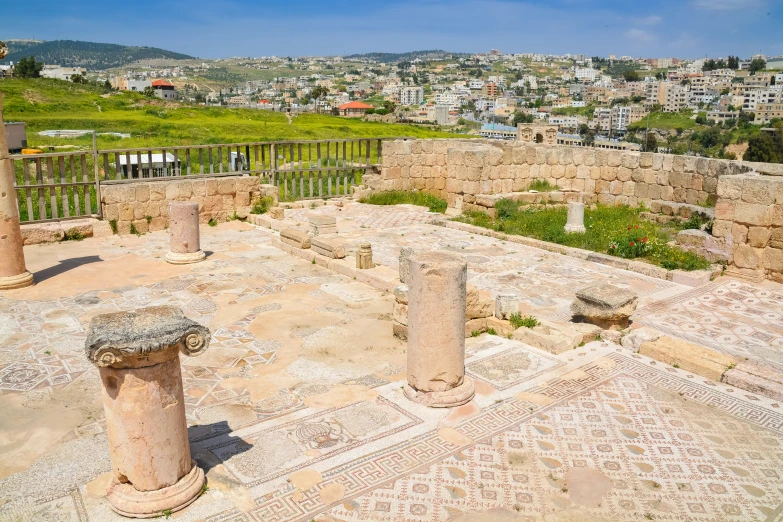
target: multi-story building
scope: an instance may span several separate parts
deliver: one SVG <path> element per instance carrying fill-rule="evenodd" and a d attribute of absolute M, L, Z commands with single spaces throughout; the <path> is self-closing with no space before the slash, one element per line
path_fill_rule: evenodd
<path fill-rule="evenodd" d="M 678 112 L 688 106 L 690 95 L 689 87 L 685 85 L 665 83 L 663 108 L 664 112 Z"/>
<path fill-rule="evenodd" d="M 411 105 L 420 105 L 424 100 L 424 91 L 423 87 L 411 86 L 407 86 L 405 87 L 401 87 L 399 93 L 400 105 L 406 106 Z"/>
<path fill-rule="evenodd" d="M 755 89 L 746 91 L 743 98 L 742 109 L 747 112 L 756 112 L 758 104 L 774 104 L 782 99 L 782 94 L 781 89 L 776 86 L 768 89 Z"/>
<path fill-rule="evenodd" d="M 755 117 L 754 124 L 767 124 L 773 119 L 783 119 L 783 99 L 779 98 L 777 101 L 769 103 L 757 103 L 755 111 Z"/>
<path fill-rule="evenodd" d="M 482 93 L 489 97 L 498 97 L 498 88 L 496 84 L 492 82 L 487 82 L 482 89 Z"/>
<path fill-rule="evenodd" d="M 590 83 L 596 80 L 600 76 L 600 72 L 598 70 L 591 68 L 580 68 L 578 67 L 574 69 L 574 77 L 581 82 Z"/>
<path fill-rule="evenodd" d="M 481 90 L 484 86 L 484 81 L 480 79 L 471 79 L 468 83 L 468 85 L 469 89 L 474 90 Z"/>
<path fill-rule="evenodd" d="M 151 83 L 151 87 L 153 88 L 156 97 L 166 100 L 172 100 L 176 99 L 176 90 L 173 84 L 166 80 L 156 80 Z M 248 101 L 249 103 L 249 96 Z"/>

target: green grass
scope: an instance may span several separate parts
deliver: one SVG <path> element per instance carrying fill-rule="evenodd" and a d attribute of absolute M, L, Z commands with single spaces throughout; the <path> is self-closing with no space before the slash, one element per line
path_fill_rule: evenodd
<path fill-rule="evenodd" d="M 652 112 L 649 117 L 649 128 L 654 129 L 671 130 L 679 128 L 686 130 L 706 127 L 696 124 L 695 120 L 691 119 L 691 114 L 687 113 L 682 113 Z M 646 117 L 628 126 L 629 130 L 646 130 L 648 118 Z"/>
<path fill-rule="evenodd" d="M 667 244 L 678 230 L 639 219 L 639 213 L 644 209 L 625 206 L 614 207 L 599 205 L 595 208 L 585 210 L 586 234 L 570 234 L 563 231 L 567 220 L 567 208 L 544 208 L 533 206 L 525 206 L 510 200 L 501 200 L 496 205 L 498 218 L 491 218 L 485 214 L 470 212 L 456 219 L 463 222 L 514 235 L 520 235 L 572 247 L 623 257 L 629 259 L 638 258 L 668 269 L 697 270 L 709 268 L 710 263 L 702 257 L 675 246 Z"/>
<path fill-rule="evenodd" d="M 124 139 L 108 136 L 98 136 L 98 148 L 123 148 L 291 140 L 403 137 L 431 138 L 438 137 L 452 137 L 456 135 L 417 126 L 365 121 L 328 115 L 305 114 L 294 117 L 291 125 L 284 114 L 263 110 L 202 107 L 148 99 L 137 93 L 124 92 L 102 97 L 102 90 L 95 87 L 56 80 L 40 79 L 0 79 L 0 90 L 4 95 L 5 121 L 22 121 L 27 123 L 27 134 L 30 147 L 42 147 L 52 145 L 75 145 L 84 149 L 91 148 L 91 136 L 70 139 L 43 137 L 36 134 L 42 130 L 65 129 L 88 129 L 100 132 L 114 132 L 131 133 L 131 138 Z"/>
<path fill-rule="evenodd" d="M 386 191 L 382 192 L 377 192 L 359 201 L 362 203 L 377 205 L 386 205 L 409 204 L 428 207 L 431 212 L 445 213 L 447 206 L 447 201 L 425 192 L 401 191 Z"/>
<path fill-rule="evenodd" d="M 547 180 L 537 179 L 528 185 L 527 190 L 534 190 L 540 192 L 547 192 L 554 191 L 558 190 L 557 187 L 551 184 Z"/>

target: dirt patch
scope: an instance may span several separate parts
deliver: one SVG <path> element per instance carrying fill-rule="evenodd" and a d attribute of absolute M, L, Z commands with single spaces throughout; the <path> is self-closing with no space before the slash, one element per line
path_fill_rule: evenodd
<path fill-rule="evenodd" d="M 575 467 L 568 470 L 564 477 L 569 496 L 574 503 L 589 507 L 598 507 L 603 496 L 613 488 L 613 482 L 603 472 L 587 467 Z"/>
<path fill-rule="evenodd" d="M 22 96 L 25 100 L 32 104 L 41 103 L 50 103 L 51 101 L 49 98 L 40 92 L 28 89 L 29 90 L 25 90 Z"/>

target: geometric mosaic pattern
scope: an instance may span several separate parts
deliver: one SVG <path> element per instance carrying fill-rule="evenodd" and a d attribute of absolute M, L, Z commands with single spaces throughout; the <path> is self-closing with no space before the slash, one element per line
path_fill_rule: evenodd
<path fill-rule="evenodd" d="M 660 302 L 638 311 L 634 318 L 642 323 L 674 336 L 736 356 L 739 360 L 750 359 L 755 363 L 769 366 L 783 372 L 783 291 L 772 285 L 760 285 L 734 280 L 722 280 Z"/>

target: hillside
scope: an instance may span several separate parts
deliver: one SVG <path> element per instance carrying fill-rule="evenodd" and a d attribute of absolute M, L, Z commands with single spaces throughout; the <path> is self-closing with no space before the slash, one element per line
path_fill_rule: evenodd
<path fill-rule="evenodd" d="M 441 50 L 424 50 L 420 51 L 414 51 L 403 53 L 392 53 L 376 52 L 356 54 L 343 57 L 349 59 L 370 59 L 385 63 L 391 63 L 399 61 L 409 61 L 418 58 L 425 60 L 441 60 L 448 56 L 460 56 L 460 53 L 451 53 Z"/>
<path fill-rule="evenodd" d="M 37 131 L 60 129 L 92 129 L 102 132 L 116 132 L 131 133 L 132 138 L 122 139 L 106 136 L 98 136 L 99 147 L 136 147 L 283 140 L 301 140 L 373 137 L 451 137 L 455 135 L 416 126 L 375 122 L 367 122 L 327 115 L 308 114 L 295 117 L 290 125 L 284 114 L 261 110 L 190 106 L 154 99 L 147 99 L 137 93 L 125 92 L 102 96 L 103 90 L 97 87 L 56 80 L 39 79 L 35 80 L 8 79 L 0 81 L 0 90 L 4 95 L 5 121 L 22 121 L 27 123 L 28 140 L 31 146 L 58 145 L 90 146 L 90 138 L 64 139 L 37 136 Z"/>
<path fill-rule="evenodd" d="M 161 59 L 170 59 L 177 60 L 193 58 L 187 55 L 151 47 L 135 47 L 112 44 L 65 40 L 38 42 L 19 40 L 11 40 L 6 42 L 9 48 L 9 52 L 5 59 L 0 61 L 0 64 L 6 64 L 11 61 L 16 62 L 25 57 L 34 56 L 38 60 L 48 64 L 85 67 L 90 70 L 100 70 L 123 66 L 140 60 Z"/>

